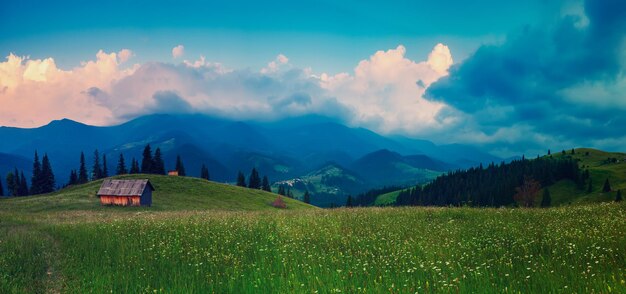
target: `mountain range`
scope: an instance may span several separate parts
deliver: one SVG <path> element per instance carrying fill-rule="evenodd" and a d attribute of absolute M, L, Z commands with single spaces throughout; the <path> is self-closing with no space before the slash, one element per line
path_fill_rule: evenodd
<path fill-rule="evenodd" d="M 154 114 L 137 118 L 115 126 L 91 126 L 67 119 L 55 120 L 44 126 L 35 128 L 0 127 L 0 168 L 0 175 L 4 178 L 7 172 L 16 167 L 29 174 L 35 149 L 41 155 L 48 153 L 59 185 L 66 184 L 71 169 L 78 169 L 80 152 L 84 152 L 89 166 L 93 160 L 94 149 L 107 156 L 108 171 L 113 172 L 121 152 L 129 165 L 132 158 L 141 160 L 141 154 L 146 144 L 161 148 L 167 169 L 173 169 L 176 157 L 180 154 L 189 176 L 199 176 L 201 164 L 207 165 L 212 180 L 222 182 L 234 182 L 238 171 L 248 174 L 254 166 L 263 175 L 267 175 L 272 182 L 291 180 L 326 171 L 332 166 L 358 178 L 353 187 L 340 187 L 338 194 L 356 193 L 372 187 L 388 185 L 408 185 L 427 180 L 444 171 L 503 160 L 475 147 L 461 144 L 437 145 L 429 141 L 397 136 L 384 136 L 363 128 L 353 128 L 326 117 L 312 115 L 269 122 L 257 121 L 238 121 L 197 114 L 174 115 L 168 114 Z"/>

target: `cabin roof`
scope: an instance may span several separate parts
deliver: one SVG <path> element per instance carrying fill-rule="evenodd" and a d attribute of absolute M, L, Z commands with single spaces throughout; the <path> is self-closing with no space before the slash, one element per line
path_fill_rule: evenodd
<path fill-rule="evenodd" d="M 141 196 L 146 188 L 149 187 L 153 191 L 155 190 L 151 183 L 150 183 L 148 179 L 128 180 L 121 180 L 105 179 L 97 193 L 98 196 L 104 195 L 111 196 Z"/>

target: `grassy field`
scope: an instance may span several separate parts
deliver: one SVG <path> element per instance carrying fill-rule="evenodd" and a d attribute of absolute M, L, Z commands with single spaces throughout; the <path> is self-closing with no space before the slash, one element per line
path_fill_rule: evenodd
<path fill-rule="evenodd" d="M 593 293 L 626 292 L 626 204 L 607 203 L 563 208 L 539 209 L 407 208 L 375 208 L 320 210 L 240 212 L 198 211 L 127 212 L 69 211 L 17 213 L 0 212 L 0 293 L 42 292 L 187 293 L 323 293 L 344 292 L 375 293 L 452 292 Z"/>

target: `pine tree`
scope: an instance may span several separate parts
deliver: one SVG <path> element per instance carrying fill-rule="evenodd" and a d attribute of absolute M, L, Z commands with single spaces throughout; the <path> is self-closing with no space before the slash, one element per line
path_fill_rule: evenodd
<path fill-rule="evenodd" d="M 108 177 L 108 170 L 106 156 L 107 155 L 103 154 L 103 160 L 102 167 L 103 165 L 101 177 L 104 178 Z"/>
<path fill-rule="evenodd" d="M 134 158 L 132 158 L 131 165 L 131 167 L 129 171 L 130 174 L 136 174 L 140 173 L 140 170 L 138 161 Z"/>
<path fill-rule="evenodd" d="M 269 181 L 267 176 L 264 176 L 262 182 L 262 190 L 269 192 L 273 192 L 271 190 L 271 185 L 270 187 Z"/>
<path fill-rule="evenodd" d="M 68 185 L 74 185 L 78 183 L 78 178 L 77 174 L 75 170 L 71 170 L 69 180 Z"/>
<path fill-rule="evenodd" d="M 4 196 L 4 190 L 3 188 L 2 181 L 0 178 L 0 196 Z"/>
<path fill-rule="evenodd" d="M 100 164 L 100 160 L 99 151 L 96 149 L 94 152 L 94 157 L 92 169 L 91 179 L 93 180 L 97 180 L 101 178 L 102 178 L 102 168 Z"/>
<path fill-rule="evenodd" d="M 574 155 L 575 154 L 575 150 L 573 147 L 571 150 L 571 154 Z"/>
<path fill-rule="evenodd" d="M 80 159 L 80 165 L 78 177 L 78 184 L 83 184 L 88 182 L 88 177 L 86 168 L 85 163 L 85 159 L 84 154 L 85 153 L 81 152 Z"/>
<path fill-rule="evenodd" d="M 551 151 L 552 150 L 548 149 L 548 153 L 546 154 L 551 155 Z"/>
<path fill-rule="evenodd" d="M 178 171 L 178 175 L 181 176 L 186 176 L 186 174 L 185 170 L 184 165 L 180 156 L 181 155 L 177 155 L 176 164 L 176 170 Z"/>
<path fill-rule="evenodd" d="M 278 193 L 279 195 L 283 195 L 284 197 L 286 194 L 285 187 L 282 183 L 280 186 L 279 184 Z"/>
<path fill-rule="evenodd" d="M 203 164 L 202 164 L 200 176 L 202 179 L 209 180 L 210 178 L 208 168 Z"/>
<path fill-rule="evenodd" d="M 288 198 L 292 198 L 293 200 L 294 196 L 292 192 L 290 187 L 287 187 L 287 190 L 286 195 Z"/>
<path fill-rule="evenodd" d="M 353 201 L 352 196 L 349 195 L 346 202 L 346 207 L 352 207 L 353 205 Z"/>
<path fill-rule="evenodd" d="M 248 187 L 252 189 L 260 189 L 261 187 L 261 179 L 256 169 L 254 168 L 253 168 L 250 175 L 248 183 Z"/>
<path fill-rule="evenodd" d="M 54 191 L 55 189 L 55 180 L 53 171 L 48 157 L 45 153 L 42 160 L 42 179 L 43 177 L 42 193 L 49 193 Z"/>
<path fill-rule="evenodd" d="M 603 184 L 603 189 L 602 191 L 606 193 L 606 192 L 610 192 L 611 190 L 611 188 L 608 178 L 605 181 L 604 186 Z"/>
<path fill-rule="evenodd" d="M 41 164 L 39 160 L 37 151 L 35 151 L 33 163 L 33 173 L 31 179 L 31 194 L 35 195 L 41 193 L 42 178 L 41 175 Z"/>
<path fill-rule="evenodd" d="M 589 179 L 587 191 L 587 193 L 591 193 L 592 191 L 592 180 L 590 177 Z"/>
<path fill-rule="evenodd" d="M 26 178 L 24 175 L 23 171 L 21 172 L 20 173 L 20 181 L 18 191 L 19 196 L 26 196 L 29 194 L 29 190 Z"/>
<path fill-rule="evenodd" d="M 238 173 L 237 180 L 237 184 L 235 185 L 242 187 L 247 187 L 245 179 L 245 177 L 242 172 L 239 171 Z"/>
<path fill-rule="evenodd" d="M 541 203 L 541 207 L 547 207 L 551 206 L 551 198 L 550 193 L 548 189 L 549 188 L 545 188 L 544 190 L 542 199 Z"/>
<path fill-rule="evenodd" d="M 157 174 L 164 175 L 165 173 L 165 169 L 164 162 L 162 158 L 161 150 L 157 147 L 153 158 L 152 169 L 152 173 Z"/>
<path fill-rule="evenodd" d="M 303 198 L 303 201 L 308 204 L 310 204 L 310 195 L 308 191 L 309 190 L 305 191 Z"/>
<path fill-rule="evenodd" d="M 622 201 L 622 197 L 621 190 L 618 190 L 616 195 L 615 202 L 620 202 Z M 0 186 L 0 190 L 1 192 L 1 188 Z"/>
<path fill-rule="evenodd" d="M 7 196 L 17 196 L 18 194 L 17 192 L 19 184 L 16 184 L 16 178 L 14 173 L 13 172 L 9 172 L 7 175 L 6 179 L 7 185 Z"/>
<path fill-rule="evenodd" d="M 149 144 L 147 145 L 146 145 L 143 152 L 143 156 L 141 164 L 141 173 L 148 174 L 152 173 L 152 164 L 153 162 L 151 149 Z"/>
<path fill-rule="evenodd" d="M 122 153 L 120 153 L 120 154 L 116 171 L 116 174 L 119 175 L 127 174 L 128 172 L 125 163 L 124 157 Z"/>

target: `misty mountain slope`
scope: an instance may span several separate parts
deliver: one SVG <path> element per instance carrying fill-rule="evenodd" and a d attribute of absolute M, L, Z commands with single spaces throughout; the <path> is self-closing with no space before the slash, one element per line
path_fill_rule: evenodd
<path fill-rule="evenodd" d="M 370 182 L 372 186 L 395 186 L 412 185 L 430 180 L 438 176 L 441 172 L 430 170 L 425 167 L 445 168 L 443 164 L 439 164 L 433 160 L 428 160 L 428 157 L 417 156 L 405 157 L 398 153 L 383 149 L 366 155 L 354 162 L 349 168 L 355 171 L 362 177 Z"/>

